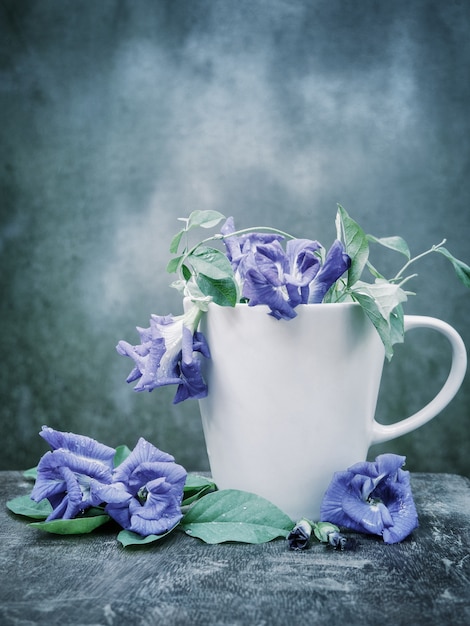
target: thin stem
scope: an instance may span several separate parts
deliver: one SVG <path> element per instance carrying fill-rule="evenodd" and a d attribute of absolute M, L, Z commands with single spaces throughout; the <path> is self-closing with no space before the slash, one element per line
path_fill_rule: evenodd
<path fill-rule="evenodd" d="M 226 238 L 234 236 L 238 236 L 246 233 L 260 231 L 260 230 L 277 233 L 289 239 L 295 239 L 296 237 L 288 233 L 278 229 L 272 227 L 262 226 L 255 227 L 251 227 L 235 231 L 221 236 L 222 238 Z"/>
<path fill-rule="evenodd" d="M 409 260 L 401 269 L 392 280 L 393 282 L 399 280 L 406 269 L 413 263 L 419 259 L 435 251 L 440 247 L 445 244 L 446 240 L 447 239 L 443 239 L 439 244 L 431 246 L 432 248 Z"/>
<path fill-rule="evenodd" d="M 403 285 L 413 278 L 417 277 L 418 275 L 419 274 L 415 273 L 408 276 L 401 281 L 398 286 L 402 289 Z"/>

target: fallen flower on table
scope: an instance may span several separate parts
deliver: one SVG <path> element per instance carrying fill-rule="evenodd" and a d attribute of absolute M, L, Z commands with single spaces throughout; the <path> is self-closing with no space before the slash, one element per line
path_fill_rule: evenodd
<path fill-rule="evenodd" d="M 64 433 L 44 426 L 39 434 L 51 445 L 52 451 L 46 453 L 40 460 L 37 470 L 37 479 L 31 495 L 32 499 L 37 502 L 47 498 L 53 509 L 47 518 L 48 522 L 57 519 L 72 519 L 92 506 L 100 505 L 101 499 L 98 493 L 100 485 L 111 482 L 115 450 L 88 437 L 71 433 Z"/>
<path fill-rule="evenodd" d="M 123 528 L 143 536 L 164 534 L 176 526 L 183 516 L 181 509 L 184 487 L 187 475 L 186 471 L 182 466 L 177 464 L 172 456 L 160 450 L 141 437 L 132 453 L 113 471 L 112 482 L 99 488 L 98 493 L 102 502 L 106 502 L 105 512 Z"/>
<path fill-rule="evenodd" d="M 372 462 L 360 462 L 341 472 L 336 472 L 325 494 L 321 507 L 321 519 L 355 531 L 382 536 L 385 543 L 396 543 L 405 539 L 418 525 L 418 518 L 411 489 L 409 472 L 401 469 L 405 462 L 405 457 L 393 454 L 381 454 Z"/>

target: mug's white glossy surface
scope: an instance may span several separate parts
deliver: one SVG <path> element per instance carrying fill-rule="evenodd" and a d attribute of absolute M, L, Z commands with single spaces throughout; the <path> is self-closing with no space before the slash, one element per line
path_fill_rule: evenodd
<path fill-rule="evenodd" d="M 270 500 L 294 519 L 306 518 L 318 520 L 323 495 L 334 473 L 365 459 L 370 445 L 402 435 L 427 422 L 446 406 L 458 391 L 466 372 L 466 351 L 462 339 L 451 326 L 435 318 L 405 316 L 405 328 L 429 327 L 445 335 L 452 347 L 452 366 L 448 379 L 439 393 L 426 407 L 411 417 L 391 425 L 380 425 L 374 418 L 384 360 L 384 347 L 374 327 L 356 303 L 298 305 L 296 318 L 288 321 L 272 319 L 266 306 L 249 307 L 241 304 L 233 308 L 211 304 L 201 323 L 201 329 L 208 341 L 212 357 L 202 365 L 210 393 L 199 403 L 212 475 L 219 489 L 233 488 L 253 492 Z"/>

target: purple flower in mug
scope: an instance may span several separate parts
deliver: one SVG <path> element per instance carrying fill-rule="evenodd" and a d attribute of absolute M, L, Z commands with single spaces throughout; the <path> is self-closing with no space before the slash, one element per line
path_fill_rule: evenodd
<path fill-rule="evenodd" d="M 282 247 L 277 240 L 271 243 L 256 246 L 256 250 L 248 255 L 246 261 L 246 267 L 242 292 L 242 296 L 248 299 L 249 306 L 255 306 L 259 304 L 269 305 L 270 314 L 277 319 L 290 319 L 296 316 L 294 308 L 298 302 L 293 302 L 288 288 L 286 276 L 289 270 L 289 261 Z"/>
<path fill-rule="evenodd" d="M 289 270 L 286 279 L 288 285 L 298 290 L 298 303 L 307 303 L 309 295 L 309 285 L 318 272 L 321 266 L 321 260 L 318 253 L 322 247 L 319 242 L 306 239 L 296 239 L 287 241 L 286 248 L 286 253 L 289 264 Z M 290 290 L 291 299 L 294 299 L 294 292 Z"/>
<path fill-rule="evenodd" d="M 173 402 L 177 403 L 188 398 L 201 398 L 207 396 L 207 386 L 202 376 L 201 365 L 196 353 L 201 353 L 205 358 L 210 358 L 210 352 L 204 335 L 196 330 L 202 312 L 194 304 L 184 315 L 176 316 L 169 315 L 165 316 L 152 315 L 149 328 L 137 328 L 141 340 L 140 344 L 133 346 L 125 341 L 120 341 L 116 348 L 119 354 L 130 357 L 135 361 L 135 366 L 127 378 L 127 382 L 132 382 L 139 379 L 134 391 L 151 391 L 157 387 L 174 384 L 178 386 Z"/>
<path fill-rule="evenodd" d="M 226 254 L 231 263 L 234 272 L 242 284 L 245 274 L 248 256 L 251 252 L 255 252 L 258 245 L 269 244 L 275 241 L 280 241 L 285 238 L 277 233 L 265 233 L 255 232 L 245 233 L 241 235 L 231 235 L 235 230 L 233 217 L 228 217 L 221 229 L 221 232 L 224 236 L 224 242 L 226 249 Z"/>
<path fill-rule="evenodd" d="M 52 513 L 48 516 L 47 521 L 58 519 L 71 519 L 91 506 L 97 506 L 102 502 L 98 491 L 102 485 L 111 482 L 115 450 L 85 436 L 56 431 L 44 425 L 40 434 L 51 446 L 52 450 L 43 455 L 39 462 L 37 469 L 37 478 L 30 497 L 37 502 L 47 498 L 53 507 Z"/>
<path fill-rule="evenodd" d="M 316 275 L 309 288 L 309 294 L 308 303 L 321 303 L 325 295 L 332 285 L 341 277 L 344 272 L 350 268 L 351 264 L 351 259 L 346 252 L 343 244 L 340 240 L 336 240 L 332 245 L 327 254 L 324 262 L 321 268 Z"/>
<path fill-rule="evenodd" d="M 102 500 L 107 503 L 105 510 L 120 526 L 143 536 L 164 534 L 176 526 L 182 517 L 181 505 L 187 473 L 181 465 L 176 464 L 172 456 L 160 450 L 141 437 L 131 454 L 114 470 L 112 484 L 101 486 L 100 493 Z"/>
<path fill-rule="evenodd" d="M 321 507 L 321 519 L 358 532 L 381 535 L 385 543 L 394 543 L 402 541 L 419 525 L 411 490 L 409 472 L 401 469 L 405 462 L 405 457 L 392 454 L 378 455 L 374 462 L 361 462 L 352 466 L 346 471 L 336 472 L 325 494 Z"/>

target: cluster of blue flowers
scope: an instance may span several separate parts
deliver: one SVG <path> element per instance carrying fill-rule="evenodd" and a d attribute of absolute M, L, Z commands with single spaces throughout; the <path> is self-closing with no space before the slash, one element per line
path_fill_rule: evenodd
<path fill-rule="evenodd" d="M 221 228 L 227 256 L 231 264 L 235 280 L 238 284 L 241 300 L 247 302 L 248 306 L 265 305 L 269 306 L 269 314 L 277 319 L 289 320 L 296 316 L 295 307 L 301 304 L 321 303 L 331 286 L 349 269 L 351 261 L 341 241 L 336 240 L 327 253 L 319 242 L 307 239 L 290 239 L 284 249 L 280 242 L 285 238 L 278 233 L 265 233 L 253 232 L 236 236 L 233 218 L 229 217 Z M 210 351 L 205 338 L 197 329 L 203 310 L 195 303 L 181 316 L 168 315 L 164 316 L 152 315 L 149 328 L 137 328 L 142 343 L 134 345 L 122 340 L 117 345 L 117 352 L 134 360 L 135 366 L 127 378 L 127 383 L 138 380 L 134 391 L 151 391 L 158 387 L 175 384 L 177 389 L 173 402 L 177 403 L 189 398 L 198 399 L 207 396 L 207 386 L 203 378 L 197 352 L 210 359 Z"/>
<path fill-rule="evenodd" d="M 267 233 L 247 233 L 240 236 L 230 236 L 235 230 L 233 218 L 229 217 L 221 229 L 227 251 L 227 255 L 241 287 L 241 294 L 248 302 L 249 306 L 264 304 L 270 308 L 270 314 L 278 319 L 291 319 L 296 316 L 295 307 L 300 304 L 321 303 L 328 290 L 344 273 L 350 267 L 351 259 L 346 253 L 343 242 L 336 240 L 322 261 L 324 248 L 319 242 L 307 239 L 292 239 L 287 242 L 285 251 L 281 244 L 282 235 Z"/>
<path fill-rule="evenodd" d="M 99 507 L 124 529 L 145 537 L 152 535 L 160 536 L 174 529 L 183 518 L 182 505 L 187 472 L 172 456 L 160 450 L 141 437 L 124 460 L 115 466 L 116 450 L 86 436 L 62 432 L 43 426 L 40 435 L 49 443 L 51 450 L 43 455 L 37 467 L 37 478 L 30 497 L 38 503 L 47 498 L 53 508 L 46 521 L 76 519 L 92 507 Z M 373 462 L 361 462 L 342 472 L 335 473 L 322 502 L 321 521 L 317 523 L 303 520 L 294 525 L 287 538 L 291 549 L 302 550 L 309 547 L 313 529 L 317 538 L 340 550 L 355 549 L 356 540 L 339 533 L 340 528 L 381 536 L 385 543 L 397 543 L 406 538 L 419 524 L 410 485 L 409 472 L 401 470 L 406 458 L 393 454 L 382 454 Z"/>
<path fill-rule="evenodd" d="M 116 450 L 85 436 L 61 432 L 44 426 L 40 434 L 53 449 L 42 457 L 37 468 L 37 477 L 31 496 L 34 501 L 39 502 L 47 497 L 53 509 L 46 521 L 75 518 L 91 507 L 105 505 L 104 511 L 123 528 L 143 536 L 164 534 L 176 526 L 182 518 L 181 505 L 187 473 L 183 467 L 177 464 L 172 456 L 158 449 L 141 437 L 134 449 L 126 459 L 115 468 L 113 464 Z"/>

